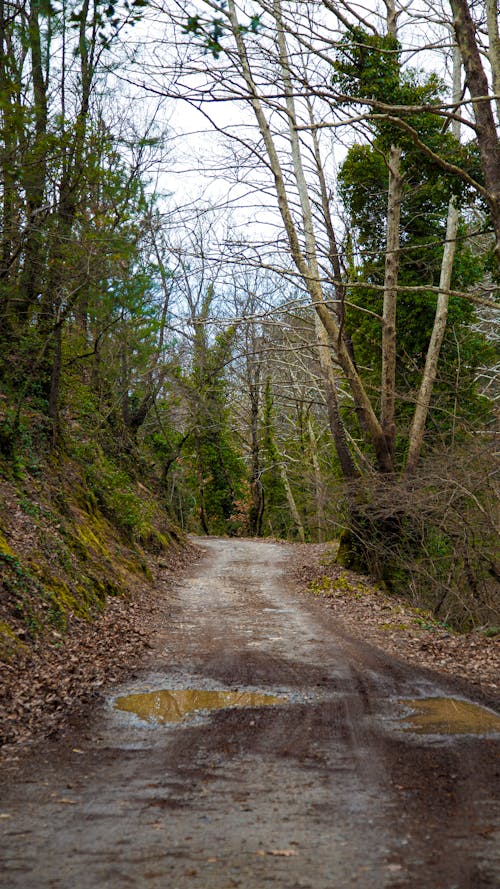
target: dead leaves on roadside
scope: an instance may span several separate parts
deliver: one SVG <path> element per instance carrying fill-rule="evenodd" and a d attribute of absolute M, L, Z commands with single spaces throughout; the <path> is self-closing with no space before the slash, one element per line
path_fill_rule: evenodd
<path fill-rule="evenodd" d="M 287 857 L 294 857 L 299 855 L 298 851 L 294 849 L 274 849 L 270 850 L 260 850 L 255 853 L 259 856 L 264 856 Z"/>
<path fill-rule="evenodd" d="M 291 573 L 298 587 L 303 591 L 314 582 L 328 586 L 324 580 L 330 578 L 334 586 L 340 575 L 348 576 L 349 590 L 344 591 L 341 583 L 334 596 L 324 595 L 324 604 L 339 620 L 350 635 L 361 639 L 414 664 L 464 679 L 477 685 L 485 692 L 497 695 L 500 690 L 500 638 L 487 638 L 481 632 L 457 635 L 438 625 L 432 626 L 420 612 L 402 599 L 390 596 L 370 585 L 369 579 L 344 570 L 331 561 L 331 547 L 320 544 L 312 544 L 305 547 L 301 546 Z"/>
<path fill-rule="evenodd" d="M 61 640 L 60 633 L 41 639 L 27 652 L 0 672 L 0 710 L 2 717 L 0 728 L 0 759 L 7 763 L 18 758 L 34 742 L 58 732 L 66 723 L 70 714 L 76 712 L 95 698 L 101 688 L 134 669 L 157 629 L 165 619 L 166 611 L 164 594 L 169 590 L 169 579 L 187 563 L 188 554 L 193 552 L 189 548 L 172 556 L 168 576 L 165 572 L 153 583 L 135 587 L 133 599 L 123 598 L 108 598 L 105 612 L 92 622 L 70 617 L 68 634 Z M 77 748 L 74 753 L 82 752 Z"/>

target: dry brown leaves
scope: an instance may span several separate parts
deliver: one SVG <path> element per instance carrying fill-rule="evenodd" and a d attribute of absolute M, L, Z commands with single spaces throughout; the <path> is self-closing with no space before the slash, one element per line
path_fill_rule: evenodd
<path fill-rule="evenodd" d="M 328 562 L 324 555 L 332 552 L 332 548 L 324 545 L 305 545 L 297 549 L 292 574 L 298 587 L 312 596 L 309 585 L 315 581 L 320 588 L 324 576 L 332 580 L 332 588 L 318 594 L 351 636 L 362 639 L 402 659 L 423 667 L 471 682 L 483 692 L 494 696 L 500 694 L 500 639 L 488 638 L 481 632 L 457 635 L 436 625 L 431 627 L 426 617 L 400 598 L 389 596 L 373 586 L 368 579 Z"/>
<path fill-rule="evenodd" d="M 61 729 L 71 716 L 99 694 L 101 687 L 115 681 L 138 666 L 157 627 L 168 617 L 168 594 L 174 579 L 186 565 L 196 559 L 196 552 L 193 547 L 173 553 L 168 560 L 163 555 L 159 565 L 152 560 L 153 581 L 138 584 L 132 599 L 109 598 L 104 613 L 92 622 L 72 618 L 65 638 L 54 632 L 40 640 L 34 649 L 23 655 L 12 664 L 3 664 L 0 676 L 0 710 L 2 717 L 0 728 L 0 760 L 6 762 L 14 761 L 44 737 L 49 737 Z"/>

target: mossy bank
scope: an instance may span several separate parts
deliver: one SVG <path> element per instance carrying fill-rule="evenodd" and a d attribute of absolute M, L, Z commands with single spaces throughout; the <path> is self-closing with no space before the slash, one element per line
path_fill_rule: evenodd
<path fill-rule="evenodd" d="M 88 485 L 89 468 L 67 455 L 54 456 L 38 477 L 25 473 L 22 479 L 0 479 L 0 555 L 2 590 L 0 609 L 0 659 L 10 661 L 27 646 L 61 644 L 76 619 L 91 620 L 104 610 L 109 596 L 130 596 L 137 580 L 151 577 L 147 558 L 152 554 L 158 555 L 183 545 L 183 538 L 159 504 L 153 492 L 121 470 L 114 470 L 98 451 L 89 465 L 94 484 Z"/>

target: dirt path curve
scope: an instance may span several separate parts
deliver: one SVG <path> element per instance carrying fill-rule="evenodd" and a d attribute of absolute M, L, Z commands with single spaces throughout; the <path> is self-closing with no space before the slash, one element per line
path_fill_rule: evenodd
<path fill-rule="evenodd" d="M 500 886 L 500 813 L 498 803 L 500 735 L 418 735 L 401 729 L 402 699 L 452 694 L 454 684 L 391 659 L 378 650 L 343 637 L 322 603 L 286 589 L 282 579 L 291 550 L 287 546 L 266 542 L 209 539 L 203 543 L 208 553 L 176 589 L 170 616 L 155 645 L 148 670 L 114 692 L 88 725 L 76 728 L 64 743 L 49 744 L 19 772 L 7 773 L 1 799 L 0 886 L 10 889 L 197 889 L 327 889 L 397 887 L 428 889 L 477 889 Z M 277 706 L 216 710 L 176 723 L 156 725 L 113 708 L 116 696 L 168 688 L 239 689 L 286 695 L 289 700 Z"/>

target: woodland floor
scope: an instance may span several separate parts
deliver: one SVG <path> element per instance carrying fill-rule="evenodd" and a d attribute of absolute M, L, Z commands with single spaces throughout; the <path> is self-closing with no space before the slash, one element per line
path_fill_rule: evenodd
<path fill-rule="evenodd" d="M 139 581 L 131 599 L 110 598 L 103 615 L 94 622 L 73 619 L 64 645 L 53 639 L 49 645 L 46 639 L 13 665 L 3 664 L 0 679 L 0 712 L 2 716 L 0 763 L 16 762 L 44 738 L 57 736 L 75 715 L 95 706 L 102 688 L 134 674 L 142 665 L 158 628 L 166 624 L 165 604 L 174 585 L 199 557 L 202 550 L 191 544 L 185 549 L 149 562 L 154 581 Z M 367 578 L 341 568 L 332 562 L 332 546 L 323 544 L 287 545 L 286 582 L 305 596 L 317 598 L 350 636 L 366 641 L 404 661 L 471 683 L 482 695 L 500 695 L 500 637 L 487 638 L 482 632 L 458 635 L 429 622 L 428 617 L 401 599 L 382 593 Z"/>

